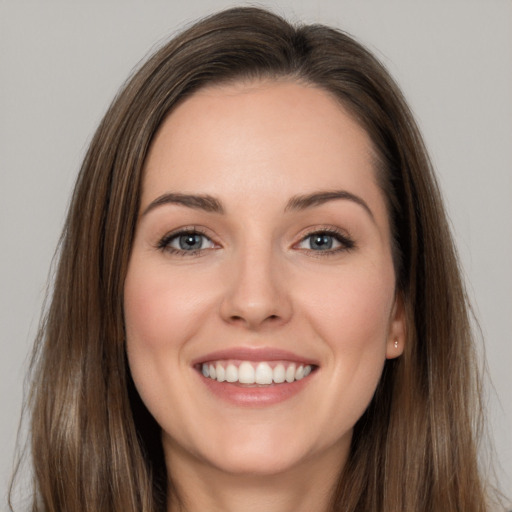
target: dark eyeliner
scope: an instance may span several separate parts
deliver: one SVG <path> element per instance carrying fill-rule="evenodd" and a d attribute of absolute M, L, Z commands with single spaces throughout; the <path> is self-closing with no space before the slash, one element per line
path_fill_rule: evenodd
<path fill-rule="evenodd" d="M 304 249 L 309 253 L 319 257 L 330 256 L 343 252 L 347 252 L 356 248 L 356 243 L 347 233 L 337 229 L 331 227 L 327 228 L 322 228 L 311 231 L 301 238 L 300 243 L 315 235 L 325 235 L 332 236 L 336 241 L 340 243 L 340 247 L 324 250 Z"/>
<path fill-rule="evenodd" d="M 211 240 L 209 236 L 200 229 L 196 227 L 192 227 L 188 228 L 181 228 L 166 234 L 157 242 L 156 247 L 159 250 L 171 254 L 183 256 L 193 256 L 199 254 L 206 249 L 200 249 L 187 251 L 175 248 L 169 245 L 171 241 L 181 236 L 186 235 L 198 235 L 203 236 Z"/>

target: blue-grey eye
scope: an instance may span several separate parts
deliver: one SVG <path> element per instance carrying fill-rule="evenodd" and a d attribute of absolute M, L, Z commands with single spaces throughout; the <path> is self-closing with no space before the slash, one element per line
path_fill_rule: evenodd
<path fill-rule="evenodd" d="M 179 246 L 180 250 L 198 250 L 202 248 L 204 236 L 199 234 L 193 233 L 187 233 L 189 234 L 180 235 L 177 239 Z"/>
<path fill-rule="evenodd" d="M 332 233 L 324 231 L 317 231 L 319 232 L 312 233 L 303 238 L 296 247 L 302 249 L 318 252 L 327 252 L 334 253 L 340 250 L 347 249 L 351 249 L 354 245 L 353 241 L 346 236 L 339 233 Z"/>
<path fill-rule="evenodd" d="M 181 232 L 163 239 L 159 246 L 162 248 L 166 248 L 170 250 L 185 252 L 193 252 L 214 247 L 214 243 L 206 236 L 197 232 Z"/>
<path fill-rule="evenodd" d="M 335 241 L 333 236 L 322 233 L 314 234 L 309 237 L 309 241 L 310 249 L 315 250 L 327 250 L 332 249 Z"/>

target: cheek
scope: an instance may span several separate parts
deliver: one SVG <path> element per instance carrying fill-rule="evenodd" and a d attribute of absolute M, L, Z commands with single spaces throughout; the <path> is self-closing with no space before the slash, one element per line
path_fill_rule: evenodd
<path fill-rule="evenodd" d="M 153 261 L 134 252 L 128 271 L 124 288 L 124 312 L 126 332 L 126 349 L 131 374 L 137 390 L 143 402 L 159 424 L 168 431 L 179 430 L 186 431 L 186 427 L 176 417 L 177 407 L 180 412 L 179 417 L 187 417 L 182 408 L 186 406 L 183 402 L 183 396 L 189 394 L 188 383 L 181 377 L 190 371 L 187 355 L 191 344 L 205 319 L 205 313 L 211 306 L 211 298 L 208 291 L 211 287 L 204 277 L 192 278 L 184 272 L 173 271 L 168 265 Z"/>
<path fill-rule="evenodd" d="M 340 409 L 331 408 L 331 413 L 338 421 L 345 422 L 351 417 L 352 424 L 360 417 L 373 396 L 385 363 L 387 342 L 390 331 L 390 317 L 394 302 L 394 273 L 385 267 L 380 269 L 363 268 L 352 268 L 346 273 L 341 272 L 325 282 L 322 288 L 304 295 L 303 306 L 304 314 L 313 328 L 315 337 L 325 343 L 329 353 L 327 363 L 332 380 L 331 384 L 339 399 Z M 337 417 L 342 410 L 345 417 Z"/>
<path fill-rule="evenodd" d="M 303 293 L 304 310 L 314 325 L 323 333 L 322 337 L 329 343 L 333 350 L 344 348 L 349 351 L 359 352 L 377 345 L 384 346 L 389 332 L 391 311 L 394 303 L 394 275 L 392 270 L 386 266 L 380 268 L 364 267 L 358 268 L 352 268 L 333 274 L 319 286 L 312 282 Z"/>
<path fill-rule="evenodd" d="M 124 312 L 126 332 L 126 346 L 129 365 L 135 384 L 143 400 L 153 413 L 159 412 L 158 404 L 169 391 L 170 385 L 179 386 L 179 372 L 186 364 L 186 348 L 200 328 L 209 299 L 206 284 L 199 279 L 192 280 L 183 276 L 183 272 L 171 272 L 165 265 L 145 261 L 141 262 L 135 252 L 132 258 L 125 282 L 124 293 Z"/>
<path fill-rule="evenodd" d="M 202 313 L 209 301 L 207 283 L 198 279 L 191 279 L 180 273 L 171 273 L 163 266 L 138 265 L 136 260 L 131 263 L 126 279 L 124 291 L 124 311 L 128 345 L 143 345 L 149 350 L 155 350 L 178 347 L 183 340 L 191 337 L 199 326 Z"/>

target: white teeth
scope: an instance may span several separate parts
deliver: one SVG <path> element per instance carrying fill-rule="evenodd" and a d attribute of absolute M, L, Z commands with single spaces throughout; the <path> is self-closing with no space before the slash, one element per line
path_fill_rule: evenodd
<path fill-rule="evenodd" d="M 268 363 L 262 362 L 257 365 L 255 376 L 255 382 L 258 384 L 271 384 L 273 380 L 273 372 L 271 368 Z"/>
<path fill-rule="evenodd" d="M 227 368 L 226 369 L 226 381 L 229 382 L 234 382 L 238 381 L 238 370 L 236 366 L 232 364 L 228 364 Z"/>
<path fill-rule="evenodd" d="M 240 383 L 247 384 L 255 384 L 255 370 L 249 362 L 242 362 L 238 369 L 238 375 L 239 373 L 238 379 Z"/>
<path fill-rule="evenodd" d="M 286 375 L 284 366 L 281 364 L 279 364 L 274 368 L 273 373 L 273 381 L 276 383 L 282 383 L 285 381 Z"/>
<path fill-rule="evenodd" d="M 223 366 L 219 363 L 217 363 L 216 368 L 216 379 L 218 382 L 222 382 L 226 380 L 226 372 Z"/>
<path fill-rule="evenodd" d="M 288 383 L 290 383 L 294 381 L 295 379 L 295 364 L 291 364 L 286 370 L 285 378 Z"/>
<path fill-rule="evenodd" d="M 302 379 L 310 374 L 312 370 L 312 365 L 297 365 L 293 362 L 286 366 L 282 363 L 279 363 L 272 369 L 271 365 L 267 362 L 252 363 L 248 361 L 243 361 L 238 366 L 232 363 L 228 363 L 226 368 L 221 362 L 213 363 L 203 363 L 201 367 L 201 371 L 204 377 L 223 382 L 233 383 L 266 385 L 287 383 L 291 383 Z"/>

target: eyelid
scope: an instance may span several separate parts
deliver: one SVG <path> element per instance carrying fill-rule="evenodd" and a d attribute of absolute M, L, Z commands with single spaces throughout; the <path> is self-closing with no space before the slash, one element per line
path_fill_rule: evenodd
<path fill-rule="evenodd" d="M 162 251 L 174 254 L 186 256 L 198 255 L 207 251 L 219 248 L 219 245 L 205 229 L 194 225 L 195 226 L 185 226 L 172 230 L 159 239 L 156 245 L 156 248 Z M 172 247 L 169 245 L 171 241 L 181 236 L 190 234 L 194 234 L 202 236 L 209 240 L 213 245 L 214 247 L 203 248 L 199 249 L 186 251 L 178 248 Z"/>
<path fill-rule="evenodd" d="M 300 235 L 299 240 L 292 245 L 292 249 L 296 249 L 318 256 L 327 256 L 354 249 L 356 245 L 354 240 L 350 234 L 345 230 L 332 226 L 320 226 L 305 228 Z M 167 233 L 159 239 L 155 246 L 159 250 L 173 254 L 186 256 L 199 255 L 212 250 L 222 247 L 207 230 L 200 226 L 192 225 L 177 228 Z M 185 250 L 170 246 L 170 242 L 178 237 L 189 234 L 196 234 L 204 237 L 210 241 L 213 247 L 202 248 L 193 250 Z M 318 250 L 298 247 L 310 237 L 321 234 L 331 236 L 336 240 L 338 246 L 324 250 Z"/>
<path fill-rule="evenodd" d="M 333 226 L 317 226 L 308 228 L 301 233 L 299 241 L 294 244 L 292 247 L 309 253 L 312 253 L 316 256 L 327 256 L 354 249 L 356 246 L 354 239 L 347 231 Z M 320 234 L 331 236 L 338 242 L 339 246 L 337 247 L 325 250 L 317 250 L 297 247 L 311 237 Z"/>

